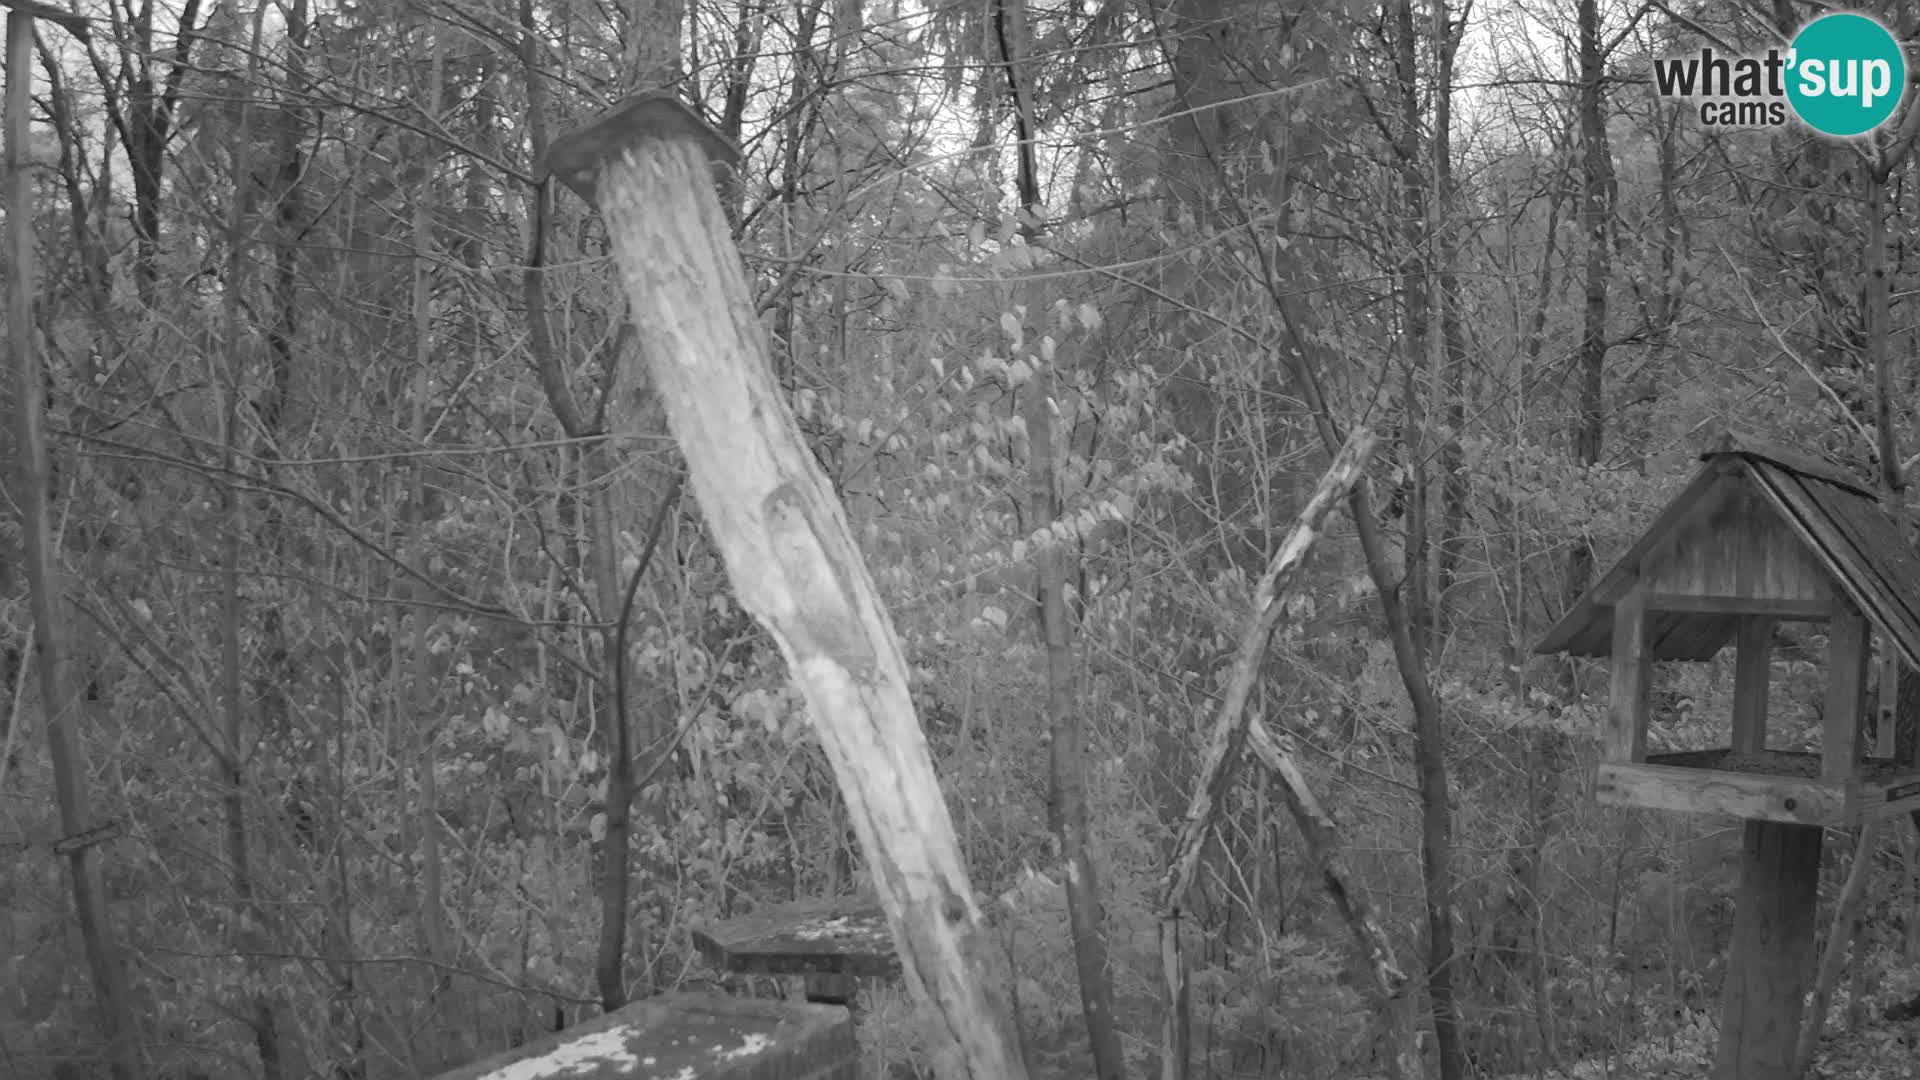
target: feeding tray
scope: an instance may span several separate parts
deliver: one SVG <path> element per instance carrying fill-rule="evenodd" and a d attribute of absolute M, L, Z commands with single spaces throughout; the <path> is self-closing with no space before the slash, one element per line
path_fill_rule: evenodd
<path fill-rule="evenodd" d="M 1838 781 L 1823 780 L 1820 754 L 1767 750 L 1735 752 L 1731 747 L 1706 750 L 1651 754 L 1641 763 L 1603 762 L 1597 779 L 1596 796 L 1603 803 L 1813 825 L 1841 825 L 1904 813 L 1920 804 L 1920 776 L 1889 761 L 1862 761 L 1853 777 Z"/>
<path fill-rule="evenodd" d="M 901 970 L 890 929 L 883 913 L 876 908 L 837 908 L 814 905 L 782 905 L 692 931 L 694 946 L 716 966 L 731 973 L 762 975 L 807 975 L 830 974 L 880 978 L 897 977 Z"/>
<path fill-rule="evenodd" d="M 894 978 L 902 972 L 885 914 L 876 908 L 813 903 L 768 907 L 747 917 L 718 923 L 692 931 L 694 946 L 716 966 L 730 973 L 773 976 L 804 975 L 805 993 L 809 1002 L 831 1005 L 852 1005 L 857 977 Z"/>
<path fill-rule="evenodd" d="M 719 994 L 681 993 L 646 999 L 502 1054 L 442 1074 L 437 1080 L 534 1080 L 563 1077 L 573 1080 L 674 1080 L 694 1076 L 716 1080 L 765 1080 L 803 1076 L 811 1080 L 854 1080 L 860 1054 L 847 1012 L 799 1003 L 734 998 Z"/>

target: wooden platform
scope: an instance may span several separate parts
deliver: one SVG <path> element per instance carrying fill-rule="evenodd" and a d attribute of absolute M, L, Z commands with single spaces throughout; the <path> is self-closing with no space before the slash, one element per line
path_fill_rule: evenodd
<path fill-rule="evenodd" d="M 697 1077 L 707 1080 L 854 1080 L 859 1059 L 850 1016 L 845 1010 L 791 1002 L 737 998 L 716 994 L 671 994 L 644 1000 L 530 1044 L 441 1075 L 437 1080 L 670 1080 Z"/>
<path fill-rule="evenodd" d="M 823 1004 L 847 1005 L 852 1001 L 856 977 L 895 979 L 901 970 L 890 929 L 883 913 L 876 908 L 818 903 L 770 906 L 746 917 L 714 924 L 692 931 L 694 946 L 718 968 L 735 974 L 806 977 L 807 1000 Z"/>
<path fill-rule="evenodd" d="M 890 929 L 883 914 L 876 909 L 792 905 L 766 908 L 749 916 L 693 930 L 693 943 L 715 966 L 734 973 L 772 975 L 840 974 L 888 979 L 901 973 Z"/>
<path fill-rule="evenodd" d="M 1644 763 L 1602 763 L 1596 782 L 1596 798 L 1604 804 L 1725 815 L 1746 819 L 1810 825 L 1845 826 L 1906 813 L 1920 806 L 1920 774 L 1882 761 L 1863 761 L 1854 780 L 1823 781 L 1819 755 L 1770 750 L 1738 754 L 1727 748 L 1709 750 L 1649 755 Z"/>

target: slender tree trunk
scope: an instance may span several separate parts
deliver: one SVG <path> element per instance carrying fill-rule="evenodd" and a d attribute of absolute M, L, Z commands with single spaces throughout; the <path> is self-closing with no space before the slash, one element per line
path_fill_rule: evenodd
<path fill-rule="evenodd" d="M 350 702 L 354 700 L 353 676 L 344 663 L 335 669 L 335 723 L 331 741 L 320 749 L 327 762 L 331 820 L 322 868 L 326 876 L 324 899 L 327 920 L 323 942 L 324 960 L 332 986 L 328 1001 L 328 1027 L 332 1037 L 334 1055 L 327 1080 L 364 1080 L 366 1073 L 365 1051 L 366 1037 L 357 1002 L 353 924 L 352 864 L 348 852 L 348 767 Z"/>
<path fill-rule="evenodd" d="M 1463 531 L 1470 489 L 1459 443 L 1466 423 L 1465 385 L 1466 339 L 1460 308 L 1455 267 L 1462 224 L 1457 218 L 1451 156 L 1451 99 L 1455 58 L 1464 26 L 1453 26 L 1447 0 L 1432 0 L 1432 38 L 1435 55 L 1435 84 L 1433 89 L 1432 198 L 1428 210 L 1433 247 L 1436 365 L 1434 380 L 1446 431 L 1436 453 L 1441 475 L 1441 509 L 1436 546 L 1434 624 L 1436 637 L 1446 634 L 1448 602 L 1463 558 Z"/>
<path fill-rule="evenodd" d="M 1604 363 L 1608 346 L 1606 335 L 1612 248 L 1609 238 L 1613 208 L 1614 173 L 1604 114 L 1605 74 L 1597 0 L 1578 0 L 1579 66 L 1581 85 L 1578 110 L 1583 156 L 1581 221 L 1586 243 L 1582 340 L 1576 357 L 1578 413 L 1572 450 L 1575 466 L 1585 471 L 1600 463 L 1605 432 Z M 1566 600 L 1569 604 L 1585 591 L 1593 572 L 1593 544 L 1585 534 L 1576 537 L 1569 554 Z"/>
<path fill-rule="evenodd" d="M 1086 783 L 1089 770 L 1074 687 L 1074 665 L 1065 592 L 1069 551 L 1064 542 L 1047 542 L 1038 553 L 1040 615 L 1046 662 L 1050 781 L 1049 816 L 1065 870 L 1065 889 L 1083 1012 L 1098 1080 L 1118 1080 L 1125 1075 L 1125 1059 L 1115 1023 L 1112 984 L 1097 875 L 1091 852 Z M 1035 375 L 1029 385 L 1027 415 L 1032 493 L 1029 523 L 1033 529 L 1046 529 L 1059 517 L 1052 408 L 1055 362 L 1035 354 Z M 1045 311 L 1030 303 L 1031 311 Z"/>
<path fill-rule="evenodd" d="M 225 533 L 222 545 L 222 643 L 221 682 L 224 701 L 222 747 L 215 764 L 221 800 L 225 854 L 233 900 L 229 930 L 233 948 L 246 971 L 251 1026 L 262 1079 L 277 1080 L 285 1073 L 274 996 L 262 957 L 266 951 L 262 910 L 257 901 L 246 814 L 248 783 L 244 761 L 247 746 L 246 683 L 242 644 L 248 618 L 240 597 L 243 558 L 241 536 L 247 531 L 245 507 L 236 484 L 228 484 L 224 491 Z M 226 420 L 226 466 L 230 471 L 238 466 L 238 443 L 242 429 L 239 370 L 244 364 L 243 333 L 230 337 L 231 371 Z"/>
<path fill-rule="evenodd" d="M 1433 595 L 1432 536 L 1427 471 L 1429 391 L 1438 389 L 1425 379 L 1433 315 L 1431 289 L 1431 193 L 1422 170 L 1417 44 L 1412 0 L 1398 0 L 1390 10 L 1394 47 L 1393 65 L 1398 93 L 1400 131 L 1392 150 L 1399 163 L 1401 205 L 1397 275 L 1401 307 L 1402 406 L 1406 417 L 1400 440 L 1406 509 L 1404 590 L 1416 647 L 1428 658 L 1433 652 Z"/>
<path fill-rule="evenodd" d="M 595 695 L 608 768 L 606 797 L 601 806 L 606 830 L 599 844 L 596 888 L 602 921 L 594 955 L 596 982 L 603 1009 L 613 1011 L 629 1000 L 625 971 L 630 953 L 639 952 L 646 994 L 653 990 L 659 956 L 646 937 L 636 944 L 628 938 L 631 901 L 633 802 L 639 797 L 645 822 L 658 833 L 667 830 L 671 808 L 664 783 L 645 794 L 632 790 L 634 747 L 658 745 L 671 728 L 670 718 L 650 714 L 637 734 L 627 701 L 613 689 L 630 685 L 631 658 L 620 654 L 616 626 L 627 605 L 619 574 L 618 537 L 640 534 L 645 508 L 665 503 L 665 482 L 643 460 L 627 456 L 630 439 L 658 434 L 663 425 L 643 367 L 624 331 L 608 356 L 608 388 L 594 419 L 583 409 L 566 373 L 567 365 L 549 326 L 544 266 L 552 203 L 548 191 L 535 191 L 530 198 L 529 255 L 522 279 L 535 370 L 562 430 L 572 439 L 607 434 L 582 455 L 583 479 L 590 485 L 589 536 L 585 565 L 602 634 L 602 672 L 607 676 Z M 652 29 L 636 47 L 638 83 L 666 87 L 678 77 L 678 47 L 682 8 L 672 0 L 645 5 L 635 20 Z M 543 53 L 531 0 L 520 0 L 521 62 L 528 87 L 529 128 L 536 157 L 544 153 L 548 141 L 546 82 L 540 64 Z M 671 916 L 670 899 L 658 889 L 650 894 L 654 924 L 664 925 Z M 672 868 L 646 861 L 650 878 L 666 881 Z"/>
<path fill-rule="evenodd" d="M 430 638 L 435 616 L 422 587 L 415 583 L 409 610 L 412 631 L 407 720 L 414 739 L 411 754 L 418 800 L 417 821 L 420 864 L 419 909 L 424 950 L 429 968 L 427 1014 L 441 1031 L 452 1031 L 451 1018 L 441 1013 L 448 1005 L 452 956 L 446 920 L 437 779 L 436 667 Z M 413 283 L 412 306 L 414 348 L 409 427 L 412 445 L 424 446 L 427 434 L 426 407 L 436 358 L 434 346 L 432 207 L 435 203 L 434 151 L 423 141 L 416 151 L 428 165 L 412 201 Z M 429 506 L 425 459 L 412 470 L 408 517 L 416 565 L 426 566 Z M 431 73 L 423 109 L 436 123 L 441 109 L 445 50 L 436 28 L 429 22 Z"/>
<path fill-rule="evenodd" d="M 1855 929 L 1855 919 L 1877 854 L 1879 819 L 1871 819 L 1854 832 L 1849 871 L 1833 911 L 1823 951 L 1820 956 L 1810 1002 L 1802 1020 L 1795 1047 L 1793 1074 L 1797 1076 L 1807 1073 L 1815 1056 L 1836 985 Z"/>
<path fill-rule="evenodd" d="M 1445 755 L 1443 713 L 1426 660 L 1414 641 L 1412 622 L 1400 592 L 1404 578 L 1392 564 L 1368 482 L 1363 478 L 1347 497 L 1368 572 L 1378 594 L 1390 646 L 1413 713 L 1415 764 L 1420 795 L 1422 876 L 1429 937 L 1427 985 L 1432 1007 L 1442 1080 L 1462 1080 L 1466 1071 L 1460 1019 L 1452 981 L 1455 956 L 1450 791 Z M 1323 446 L 1332 454 L 1341 446 L 1344 438 L 1321 381 L 1322 354 L 1328 350 L 1308 336 L 1308 321 L 1296 297 L 1284 287 L 1272 251 L 1262 251 L 1262 282 L 1282 321 L 1285 337 L 1275 358 L 1287 366 L 1315 424 Z"/>
<path fill-rule="evenodd" d="M 221 678 L 224 726 L 217 766 L 229 879 L 234 896 L 229 932 L 234 950 L 242 958 L 254 1041 L 263 1078 L 277 1080 L 285 1072 L 275 1003 L 263 959 L 265 940 L 262 910 L 257 901 L 246 814 L 248 790 L 246 763 L 248 738 L 246 679 L 243 645 L 248 619 L 240 594 L 244 536 L 251 532 L 239 486 L 228 482 L 223 491 L 224 510 Z M 224 466 L 237 476 L 244 437 L 249 333 L 241 298 L 246 294 L 251 244 L 246 232 L 250 208 L 272 193 L 258 189 L 252 178 L 253 121 L 258 113 L 251 95 L 244 103 L 235 144 L 235 194 L 229 219 L 226 306 L 227 334 L 225 383 Z M 250 55 L 261 56 L 264 13 L 255 13 Z M 258 74 L 257 58 L 250 66 Z"/>
<path fill-rule="evenodd" d="M 1080 716 L 1073 691 L 1073 661 L 1065 596 L 1068 550 L 1064 541 L 1048 541 L 1038 553 L 1040 621 L 1046 660 L 1050 779 L 1049 814 L 1065 869 L 1067 902 L 1084 1018 L 1098 1080 L 1122 1080 L 1126 1062 L 1114 1018 L 1113 992 L 1097 877 L 1091 853 L 1085 778 L 1088 771 Z M 1039 221 L 1044 215 L 1034 149 L 1036 119 L 1029 95 L 1035 72 L 1028 58 L 1024 0 L 1000 0 L 995 8 L 1000 48 L 1018 138 L 1016 186 L 1023 217 L 1022 233 L 1031 247 L 1040 241 Z M 1061 513 L 1057 490 L 1059 466 L 1054 460 L 1053 393 L 1056 356 L 1050 356 L 1046 306 L 1037 288 L 1022 289 L 1028 313 L 1043 341 L 1029 352 L 1036 374 L 1026 393 L 1031 493 L 1029 527 L 1048 528 Z"/>
<path fill-rule="evenodd" d="M 167 145 L 173 133 L 173 114 L 191 58 L 192 43 L 199 34 L 201 0 L 186 0 L 179 14 L 175 39 L 164 81 L 157 77 L 153 6 L 150 2 L 126 9 L 133 17 L 124 22 L 116 12 L 114 28 L 119 34 L 120 63 L 125 87 L 117 87 L 97 58 L 93 66 L 107 88 L 107 110 L 123 144 L 133 182 L 134 204 L 131 216 L 136 246 L 134 275 L 137 293 L 142 305 L 151 308 L 158 298 L 161 212 L 164 194 L 163 175 Z"/>
<path fill-rule="evenodd" d="M 115 939 L 96 846 L 101 839 L 93 819 L 86 763 L 78 729 L 86 704 L 76 692 L 69 664 L 67 607 L 54 542 L 48 494 L 50 466 L 45 426 L 45 402 L 34 315 L 34 207 L 28 143 L 34 16 L 14 10 L 7 15 L 4 116 L 6 169 L 7 319 L 15 382 L 15 446 L 25 562 L 34 628 L 34 660 L 39 673 L 45 727 L 53 769 L 62 838 L 54 847 L 67 861 L 76 913 L 93 984 L 109 1060 L 115 1080 L 137 1080 L 142 1075 L 140 1036 L 122 956 Z"/>
<path fill-rule="evenodd" d="M 1435 1038 L 1442 1080 L 1462 1080 L 1466 1073 L 1465 1051 L 1455 1005 L 1450 810 L 1442 715 L 1429 681 L 1435 642 L 1430 520 L 1423 459 L 1427 451 L 1427 406 L 1418 373 L 1426 366 L 1432 312 L 1430 290 L 1433 196 L 1421 171 L 1416 32 L 1411 0 L 1399 0 L 1392 9 L 1402 128 L 1396 152 L 1400 160 L 1408 247 L 1401 270 L 1408 343 L 1406 386 L 1409 497 L 1405 573 L 1390 591 L 1384 577 L 1384 551 L 1366 553 L 1381 594 L 1403 679 L 1415 705 L 1414 754 L 1422 801 L 1422 866 L 1428 928 L 1428 991 L 1433 1003 Z M 1363 549 L 1367 545 L 1369 522 L 1362 524 Z"/>

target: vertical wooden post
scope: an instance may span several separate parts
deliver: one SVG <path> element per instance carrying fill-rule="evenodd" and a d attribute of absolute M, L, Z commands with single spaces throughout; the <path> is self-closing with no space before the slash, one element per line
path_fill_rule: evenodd
<path fill-rule="evenodd" d="M 1849 780 L 1855 776 L 1861 757 L 1860 729 L 1863 716 L 1865 687 L 1868 669 L 1868 643 L 1866 622 L 1857 610 L 1843 601 L 1829 624 L 1826 664 L 1827 685 L 1822 712 L 1822 779 L 1831 782 Z"/>
<path fill-rule="evenodd" d="M 86 763 L 76 730 L 81 703 L 75 693 L 66 642 L 66 607 L 48 506 L 49 464 L 44 417 L 44 395 L 33 314 L 34 270 L 34 209 L 29 157 L 30 91 L 34 61 L 34 14 L 43 14 L 84 38 L 85 23 L 54 8 L 33 4 L 29 10 L 11 10 L 6 18 L 5 152 L 8 340 L 14 367 L 18 498 L 21 508 L 24 551 L 34 626 L 34 654 L 63 838 L 55 848 L 66 856 L 75 908 L 102 1022 L 110 1064 L 116 1080 L 132 1080 L 140 1074 L 140 1050 L 125 969 L 115 941 L 95 842 Z"/>
<path fill-rule="evenodd" d="M 1873 757 L 1887 759 L 1896 757 L 1898 747 L 1896 726 L 1898 713 L 1901 661 L 1890 643 L 1883 642 L 1883 655 L 1877 669 L 1878 697 L 1875 721 L 1875 738 L 1870 752 Z"/>
<path fill-rule="evenodd" d="M 650 92 L 630 99 L 551 145 L 546 164 L 552 175 L 595 203 L 604 219 L 642 353 L 688 467 L 688 478 L 742 607 L 768 629 L 804 699 L 853 821 L 910 990 L 936 1016 L 945 1075 L 976 1080 L 1026 1080 L 999 985 L 986 966 L 991 946 L 908 687 L 905 658 L 844 514 L 773 378 L 766 341 L 712 176 L 714 162 L 738 160 L 738 151 L 670 93 Z"/>
<path fill-rule="evenodd" d="M 1731 751 L 1736 754 L 1753 754 L 1765 750 L 1768 714 L 1768 696 L 1770 687 L 1771 641 L 1775 620 L 1760 616 L 1741 616 L 1737 634 L 1731 741 Z"/>
<path fill-rule="evenodd" d="M 1723 1018 L 1713 1080 L 1794 1080 L 1792 1065 L 1805 993 L 1809 987 L 1814 961 L 1814 924 L 1823 827 L 1751 820 L 1746 822 L 1741 880 L 1723 998 Z"/>
<path fill-rule="evenodd" d="M 1613 620 L 1610 699 L 1602 746 L 1603 760 L 1615 763 L 1642 762 L 1645 756 L 1652 660 L 1652 644 L 1649 640 L 1650 617 L 1647 608 L 1647 588 L 1644 582 L 1637 582 L 1614 606 Z"/>

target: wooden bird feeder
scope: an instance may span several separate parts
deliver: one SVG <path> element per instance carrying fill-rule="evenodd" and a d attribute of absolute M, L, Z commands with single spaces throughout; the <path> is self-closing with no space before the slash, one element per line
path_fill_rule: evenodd
<path fill-rule="evenodd" d="M 1870 633 L 1910 668 L 1920 668 L 1920 566 L 1873 492 L 1834 466 L 1752 440 L 1722 435 L 1702 456 L 1705 466 L 1609 573 L 1583 595 L 1537 646 L 1536 652 L 1611 658 L 1612 693 L 1603 733 L 1597 795 L 1603 803 L 1809 825 L 1847 825 L 1920 807 L 1920 774 L 1909 724 L 1868 723 L 1865 707 Z M 1655 661 L 1710 659 L 1731 643 L 1737 651 L 1730 745 L 1716 749 L 1648 754 L 1650 674 Z M 1776 622 L 1826 623 L 1828 643 L 1819 753 L 1798 753 L 1767 747 L 1770 646 Z"/>
<path fill-rule="evenodd" d="M 858 978 L 891 979 L 901 975 L 901 967 L 885 913 L 875 907 L 815 903 L 772 906 L 748 916 L 693 929 L 694 946 L 715 966 L 734 975 L 804 976 L 807 1000 L 816 1004 L 851 1005 Z"/>
<path fill-rule="evenodd" d="M 1892 701 L 1920 664 L 1920 565 L 1873 491 L 1835 466 L 1749 438 L 1724 435 L 1701 454 L 1705 465 L 1612 570 L 1583 595 L 1537 646 L 1536 652 L 1610 658 L 1611 686 L 1595 792 L 1603 804 L 1736 816 L 1747 821 L 1742 883 L 1737 908 L 1716 1077 L 1761 1080 L 1789 1077 L 1804 993 L 1812 977 L 1813 927 L 1822 831 L 1920 808 L 1920 764 L 1916 763 L 1915 700 Z M 1655 661 L 1709 660 L 1731 643 L 1737 652 L 1729 745 L 1707 750 L 1648 754 L 1649 690 Z M 1827 642 L 1819 753 L 1801 753 L 1768 746 L 1770 650 L 1777 623 L 1825 623 Z M 1886 679 L 1877 716 L 1866 715 L 1869 657 L 1876 634 L 1887 673 L 1906 668 L 1906 676 Z"/>

